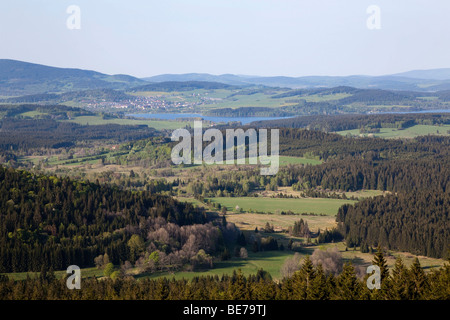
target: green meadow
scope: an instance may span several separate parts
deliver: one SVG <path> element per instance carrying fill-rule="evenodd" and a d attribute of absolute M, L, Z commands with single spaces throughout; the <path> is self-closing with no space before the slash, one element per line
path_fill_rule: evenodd
<path fill-rule="evenodd" d="M 257 212 L 269 212 L 274 213 L 278 211 L 287 211 L 289 210 L 295 213 L 310 213 L 330 215 L 335 215 L 340 207 L 344 204 L 352 204 L 356 202 L 351 200 L 320 198 L 274 198 L 252 197 L 217 197 L 209 199 L 212 200 L 210 201 L 220 203 L 222 206 L 226 206 L 229 211 L 234 211 L 237 205 L 242 210 L 246 212 L 250 211 Z"/>
<path fill-rule="evenodd" d="M 401 130 L 393 128 L 380 128 L 380 133 L 376 133 L 372 134 L 365 133 L 361 135 L 359 129 L 348 130 L 342 131 L 336 132 L 344 136 L 349 134 L 353 136 L 371 136 L 383 138 L 413 138 L 418 136 L 429 135 L 450 135 L 450 125 L 435 126 L 433 125 L 416 125 L 411 127 Z"/>

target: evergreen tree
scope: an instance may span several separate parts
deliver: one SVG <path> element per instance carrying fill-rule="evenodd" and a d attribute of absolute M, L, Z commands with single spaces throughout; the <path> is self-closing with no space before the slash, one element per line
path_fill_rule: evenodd
<path fill-rule="evenodd" d="M 313 284 L 315 276 L 315 269 L 309 256 L 306 256 L 304 259 L 300 270 L 295 272 L 292 280 L 293 280 L 292 286 L 293 290 L 294 299 L 304 300 L 312 298 L 314 290 Z"/>
<path fill-rule="evenodd" d="M 386 299 L 391 287 L 389 276 L 389 271 L 386 260 L 384 257 L 382 246 L 378 246 L 372 262 L 372 264 L 378 266 L 380 269 L 380 281 L 381 289 L 375 289 L 372 291 L 373 295 L 372 295 L 374 299 Z"/>
<path fill-rule="evenodd" d="M 414 260 L 414 261 L 409 270 L 409 281 L 410 279 L 409 286 L 409 299 L 421 299 L 424 294 L 427 287 L 427 281 L 425 273 L 423 270 L 417 257 Z"/>
<path fill-rule="evenodd" d="M 327 277 L 325 273 L 321 264 L 319 264 L 316 268 L 315 275 L 312 281 L 311 285 L 308 289 L 308 299 L 317 300 L 325 300 L 329 299 L 330 295 L 330 291 L 329 282 L 327 281 Z"/>
<path fill-rule="evenodd" d="M 333 298 L 341 300 L 357 300 L 361 298 L 361 284 L 357 278 L 355 272 L 355 270 L 350 261 L 344 264 L 342 273 L 338 276 L 337 281 L 336 296 Z"/>
<path fill-rule="evenodd" d="M 389 294 L 389 298 L 395 300 L 403 300 L 407 299 L 408 295 L 408 286 L 409 278 L 408 271 L 403 262 L 400 256 L 396 260 L 394 267 L 392 271 L 391 280 L 392 289 Z"/>

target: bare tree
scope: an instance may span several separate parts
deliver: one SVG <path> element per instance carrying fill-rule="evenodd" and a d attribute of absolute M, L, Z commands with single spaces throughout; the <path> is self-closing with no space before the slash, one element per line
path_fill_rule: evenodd
<path fill-rule="evenodd" d="M 324 271 L 328 273 L 332 273 L 336 275 L 340 274 L 342 270 L 343 266 L 342 256 L 336 246 L 325 250 L 316 249 L 311 256 L 312 263 L 316 266 L 320 264 L 322 265 Z"/>
<path fill-rule="evenodd" d="M 248 253 L 246 248 L 242 247 L 240 250 L 240 258 L 246 259 L 247 257 L 248 259 Z"/>
<path fill-rule="evenodd" d="M 281 268 L 281 274 L 283 278 L 288 278 L 292 276 L 296 271 L 300 270 L 301 266 L 300 262 L 301 258 L 301 256 L 299 253 L 295 253 L 292 257 L 286 259 Z"/>

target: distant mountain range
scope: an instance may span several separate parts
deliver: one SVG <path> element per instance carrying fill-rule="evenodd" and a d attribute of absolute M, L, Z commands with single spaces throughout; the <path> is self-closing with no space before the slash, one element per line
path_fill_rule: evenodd
<path fill-rule="evenodd" d="M 261 85 L 274 87 L 303 88 L 331 87 L 346 86 L 367 89 L 384 89 L 397 90 L 420 91 L 433 91 L 446 90 L 450 89 L 450 68 L 448 69 L 416 70 L 397 74 L 381 76 L 366 76 L 362 75 L 346 76 L 315 76 L 293 77 L 280 76 L 264 77 L 226 74 L 222 75 L 215 75 L 200 73 L 176 74 L 166 74 L 149 77 L 143 79 L 150 82 L 183 81 L 210 81 L 223 83 L 231 85 Z"/>
<path fill-rule="evenodd" d="M 140 79 L 127 75 L 109 75 L 94 71 L 70 68 L 60 68 L 8 59 L 0 59 L 0 96 L 18 96 L 38 94 L 57 94 L 74 91 L 106 89 L 117 89 L 134 91 L 147 88 L 158 88 L 158 83 L 165 82 L 179 82 L 191 81 L 190 86 L 196 82 L 203 87 L 221 87 L 217 83 L 234 86 L 251 86 L 258 85 L 272 87 L 283 87 L 295 89 L 304 88 L 317 88 L 345 86 L 364 89 L 386 89 L 402 91 L 429 91 L 450 90 L 450 69 L 415 70 L 396 74 L 381 76 L 366 76 L 362 75 L 348 76 L 316 76 L 294 77 L 278 76 L 268 77 L 230 74 L 216 75 L 201 73 L 177 74 L 164 74 Z M 206 82 L 216 82 L 207 86 Z"/>

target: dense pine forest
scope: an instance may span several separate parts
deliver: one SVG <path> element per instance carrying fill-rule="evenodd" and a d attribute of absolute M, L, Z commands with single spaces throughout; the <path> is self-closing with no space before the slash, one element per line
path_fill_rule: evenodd
<path fill-rule="evenodd" d="M 262 121 L 252 122 L 251 125 L 255 127 L 293 128 L 305 128 L 331 132 L 358 129 L 365 127 L 376 128 L 390 128 L 405 129 L 416 124 L 431 125 L 450 124 L 450 116 L 443 114 L 394 114 L 352 114 L 330 115 L 318 115 L 302 116 L 276 120 Z"/>
<path fill-rule="evenodd" d="M 155 130 L 144 125 L 124 125 L 112 124 L 84 126 L 75 123 L 61 122 L 51 119 L 28 120 L 16 119 L 2 119 L 0 122 L 0 149 L 7 150 L 12 150 L 38 148 L 67 148 L 84 141 L 101 140 L 109 140 L 121 142 L 151 137 L 155 134 Z"/>
<path fill-rule="evenodd" d="M 71 264 L 76 264 L 81 267 L 94 266 L 94 258 L 100 255 L 108 254 L 110 261 L 117 264 L 127 261 L 135 262 L 144 248 L 139 243 L 148 230 L 161 223 L 158 219 L 179 226 L 207 223 L 205 213 L 193 208 L 190 204 L 177 202 L 172 198 L 151 193 L 146 191 L 140 192 L 126 191 L 96 183 L 73 181 L 68 178 L 61 179 L 53 176 L 37 176 L 26 172 L 0 166 L 0 272 L 38 271 L 46 269 L 60 270 Z M 181 237 L 179 246 L 188 240 Z M 189 238 L 190 232 L 183 236 Z M 171 249 L 166 248 L 168 254 Z M 130 242 L 134 235 L 134 241 Z"/>

